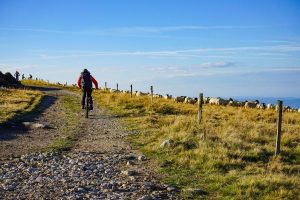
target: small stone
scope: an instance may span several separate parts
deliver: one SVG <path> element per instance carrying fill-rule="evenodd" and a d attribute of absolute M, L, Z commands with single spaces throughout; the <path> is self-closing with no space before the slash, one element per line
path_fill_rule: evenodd
<path fill-rule="evenodd" d="M 167 167 L 171 165 L 172 163 L 172 161 L 166 160 L 164 160 L 161 165 L 161 167 Z"/>
<path fill-rule="evenodd" d="M 129 176 L 133 176 L 137 175 L 137 172 L 133 170 L 124 170 L 126 171 L 122 171 L 122 174 Z"/>
<path fill-rule="evenodd" d="M 27 128 L 35 129 L 39 129 L 39 128 L 43 129 L 49 127 L 45 124 L 40 123 L 28 122 L 23 122 L 22 124 Z"/>
<path fill-rule="evenodd" d="M 125 158 L 128 160 L 135 160 L 137 158 L 133 155 L 130 155 Z"/>
<path fill-rule="evenodd" d="M 130 160 L 128 161 L 127 161 L 126 165 L 129 166 L 133 165 L 135 163 L 131 160 Z"/>
<path fill-rule="evenodd" d="M 178 191 L 178 188 L 174 186 L 168 186 L 167 189 L 167 191 L 171 192 L 175 192 Z"/>
<path fill-rule="evenodd" d="M 145 155 L 142 155 L 138 157 L 138 160 L 142 161 L 146 161 L 147 159 Z"/>
<path fill-rule="evenodd" d="M 112 189 L 113 185 L 109 183 L 104 183 L 103 185 L 102 183 L 102 188 L 105 189 Z"/>
<path fill-rule="evenodd" d="M 170 146 L 173 144 L 173 140 L 169 139 L 164 141 L 163 141 L 160 146 L 160 148 L 172 147 Z"/>
<path fill-rule="evenodd" d="M 41 183 L 43 180 L 43 178 L 41 177 L 37 177 L 35 180 L 35 182 Z"/>
<path fill-rule="evenodd" d="M 143 189 L 151 191 L 155 189 L 155 185 L 153 183 L 149 182 L 145 182 L 143 186 Z"/>
<path fill-rule="evenodd" d="M 148 195 L 145 195 L 140 198 L 138 199 L 141 200 L 152 200 L 153 198 L 152 197 Z"/>
<path fill-rule="evenodd" d="M 86 191 L 84 188 L 80 187 L 76 189 L 78 190 L 77 191 L 81 193 L 85 193 Z"/>

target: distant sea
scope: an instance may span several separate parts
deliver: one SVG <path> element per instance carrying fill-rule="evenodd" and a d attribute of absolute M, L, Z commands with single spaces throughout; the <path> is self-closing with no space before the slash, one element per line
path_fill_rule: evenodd
<path fill-rule="evenodd" d="M 244 101 L 245 100 L 259 100 L 259 102 L 269 104 L 267 103 L 277 104 L 277 100 L 282 100 L 284 106 L 289 106 L 293 108 L 300 108 L 300 98 L 288 97 L 281 98 L 271 97 L 233 97 L 234 100 Z"/>

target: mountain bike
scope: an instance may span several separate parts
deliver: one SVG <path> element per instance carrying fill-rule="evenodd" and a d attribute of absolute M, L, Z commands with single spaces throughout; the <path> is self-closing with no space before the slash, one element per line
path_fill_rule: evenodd
<path fill-rule="evenodd" d="M 92 107 L 91 103 L 91 99 L 92 98 L 88 97 L 87 91 L 86 90 L 85 99 L 85 118 L 88 118 L 88 114 L 91 109 L 91 105 Z"/>
<path fill-rule="evenodd" d="M 90 99 L 87 94 L 87 93 L 86 91 L 85 105 L 85 118 L 88 118 L 88 114 L 90 109 Z"/>

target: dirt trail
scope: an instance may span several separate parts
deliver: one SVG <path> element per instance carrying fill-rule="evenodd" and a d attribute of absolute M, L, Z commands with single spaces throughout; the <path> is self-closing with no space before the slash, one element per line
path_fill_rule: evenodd
<path fill-rule="evenodd" d="M 53 89 L 45 90 L 44 88 L 45 95 L 41 102 L 33 113 L 28 114 L 24 116 L 18 121 L 8 125 L 8 127 L 0 127 L 0 160 L 7 160 L 8 158 L 18 156 L 38 150 L 50 144 L 57 134 L 57 131 L 60 126 L 65 126 L 59 118 L 63 111 L 62 106 L 60 101 L 60 97 L 67 94 L 67 92 L 62 90 L 57 90 Z M 32 129 L 24 126 L 21 122 L 32 122 L 47 125 L 47 128 L 41 129 L 43 128 Z"/>
<path fill-rule="evenodd" d="M 80 139 L 76 144 L 72 150 L 73 152 L 92 151 L 90 152 L 106 153 L 104 154 L 111 153 L 126 152 L 126 150 L 128 154 L 131 149 L 129 145 L 124 141 L 124 137 L 129 134 L 123 130 L 119 123 L 115 118 L 108 115 L 102 110 L 95 106 L 94 110 L 90 112 L 90 115 L 88 119 L 83 119 L 86 125 L 82 131 Z"/>
<path fill-rule="evenodd" d="M 150 169 L 151 162 L 139 152 L 132 150 L 129 144 L 125 142 L 125 137 L 130 133 L 125 131 L 116 118 L 105 113 L 105 111 L 95 106 L 88 119 L 84 119 L 84 111 L 80 111 L 75 113 L 80 121 L 77 128 L 71 131 L 77 131 L 78 139 L 72 149 L 59 157 L 51 153 L 38 153 L 38 150 L 50 144 L 59 134 L 60 127 L 67 126 L 66 119 L 60 119 L 64 111 L 60 98 L 64 95 L 74 95 L 78 97 L 76 94 L 61 90 L 48 90 L 44 92 L 48 95 L 43 101 L 39 109 L 43 112 L 38 116 L 27 116 L 33 121 L 44 124 L 48 124 L 50 128 L 46 129 L 33 129 L 27 130 L 18 125 L 8 128 L 0 130 L 0 156 L 4 164 L 0 168 L 0 198 L 11 199 L 20 199 L 24 198 L 37 199 L 43 198 L 78 199 L 178 199 L 177 188 L 167 185 L 161 184 L 157 175 Z M 22 156 L 18 159 L 7 160 L 12 154 L 15 156 Z"/>

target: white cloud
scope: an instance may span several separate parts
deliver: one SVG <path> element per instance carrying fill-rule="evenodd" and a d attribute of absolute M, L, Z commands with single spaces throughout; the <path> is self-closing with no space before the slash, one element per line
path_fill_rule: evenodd
<path fill-rule="evenodd" d="M 129 27 L 122 27 L 110 28 L 106 28 L 87 30 L 79 30 L 69 31 L 63 30 L 49 29 L 26 27 L 8 27 L 0 28 L 0 30 L 5 31 L 10 31 L 31 32 L 49 33 L 60 34 L 76 34 L 97 35 L 101 35 L 117 33 L 154 33 L 171 32 L 187 30 L 201 30 L 224 29 L 241 29 L 258 28 L 258 26 L 210 26 L 190 25 L 181 25 L 177 26 L 151 26 Z"/>
<path fill-rule="evenodd" d="M 276 45 L 274 46 L 249 46 L 239 47 L 217 48 L 203 48 L 189 49 L 179 50 L 157 51 L 97 51 L 72 51 L 63 53 L 55 54 L 47 54 L 45 51 L 41 54 L 37 54 L 38 58 L 45 59 L 56 59 L 78 57 L 91 57 L 114 56 L 136 56 L 159 57 L 167 57 L 186 58 L 209 57 L 223 57 L 227 58 L 234 54 L 241 52 L 247 53 L 250 57 L 252 52 L 258 55 L 272 55 L 277 56 L 288 55 L 285 53 L 294 52 L 300 52 L 300 45 Z"/>

